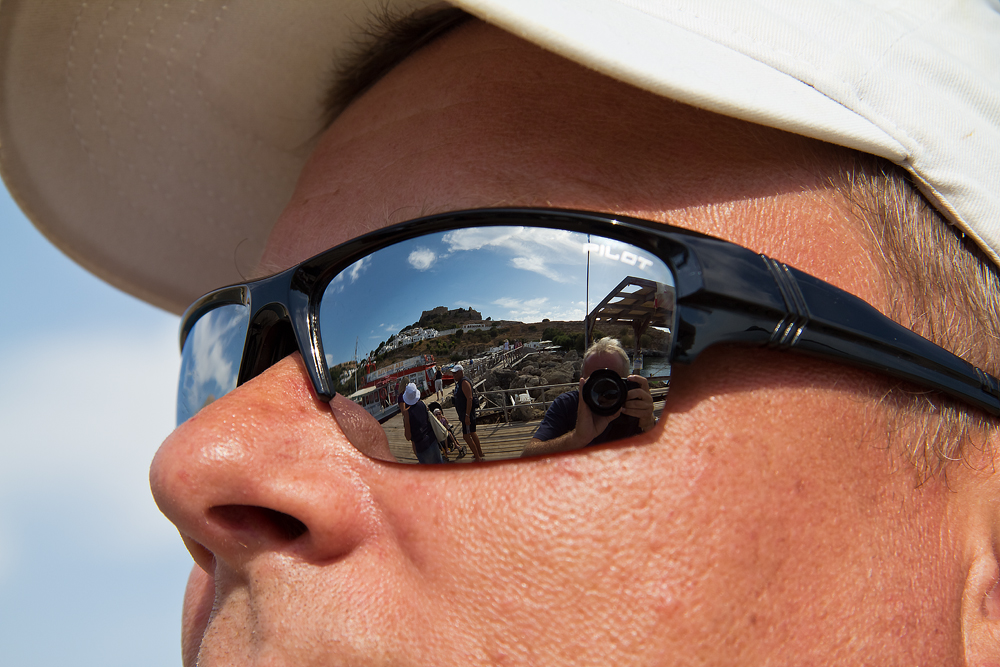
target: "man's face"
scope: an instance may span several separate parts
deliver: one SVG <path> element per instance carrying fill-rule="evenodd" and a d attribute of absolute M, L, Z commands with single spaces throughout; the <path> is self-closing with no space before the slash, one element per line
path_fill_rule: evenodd
<path fill-rule="evenodd" d="M 612 369 L 624 378 L 629 374 L 629 369 L 623 365 L 622 358 L 615 354 L 604 352 L 593 354 L 584 361 L 581 368 L 581 376 L 585 378 L 590 376 L 595 370 L 602 369 Z"/>
<path fill-rule="evenodd" d="M 651 432 L 618 444 L 546 458 L 468 466 L 407 467 L 370 460 L 347 442 L 328 405 L 315 397 L 298 356 L 292 356 L 204 409 L 165 441 L 150 472 L 156 500 L 180 530 L 196 560 L 185 602 L 185 654 L 190 664 L 201 642 L 200 664 L 457 664 L 951 664 L 962 652 L 956 624 L 962 564 L 948 526 L 948 492 L 935 480 L 916 488 L 913 475 L 886 448 L 884 424 L 866 397 L 873 377 L 843 367 L 774 352 L 725 348 L 708 352 L 691 367 L 675 366 L 665 416 Z M 405 61 L 348 109 L 325 134 L 270 240 L 264 262 L 268 270 L 286 267 L 364 232 L 436 211 L 504 205 L 590 209 L 655 219 L 723 237 L 797 266 L 879 305 L 887 294 L 844 201 L 824 184 L 841 154 L 825 145 L 688 108 L 612 81 L 479 23 L 461 27 Z"/>

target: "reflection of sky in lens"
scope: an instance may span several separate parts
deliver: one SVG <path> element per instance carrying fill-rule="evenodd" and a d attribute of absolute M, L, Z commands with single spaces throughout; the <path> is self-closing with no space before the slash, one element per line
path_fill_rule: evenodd
<path fill-rule="evenodd" d="M 386 248 L 352 265 L 330 284 L 320 315 L 324 348 L 331 366 L 354 358 L 356 339 L 358 358 L 362 358 L 388 338 L 419 321 L 422 312 L 442 305 L 450 309 L 471 307 L 487 318 L 535 323 L 544 320 L 582 320 L 588 309 L 594 308 L 625 276 L 635 276 L 673 285 L 666 265 L 644 252 L 618 242 L 569 231 L 515 227 L 483 227 L 424 236 Z M 584 243 L 608 245 L 614 260 L 590 251 L 589 303 L 587 291 L 587 254 Z"/>
<path fill-rule="evenodd" d="M 200 318 L 191 330 L 185 342 L 182 355 L 177 406 L 177 423 L 181 424 L 208 403 L 219 398 L 235 388 L 238 379 L 239 365 L 246 336 L 249 313 L 246 306 L 239 304 L 229 304 L 212 310 Z"/>

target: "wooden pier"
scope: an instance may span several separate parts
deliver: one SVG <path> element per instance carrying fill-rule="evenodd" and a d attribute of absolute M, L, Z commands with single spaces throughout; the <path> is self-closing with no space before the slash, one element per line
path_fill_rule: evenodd
<path fill-rule="evenodd" d="M 541 419 L 531 421 L 488 424 L 477 424 L 477 430 L 486 460 L 491 461 L 518 458 L 540 424 Z M 400 463 L 417 463 L 411 444 L 405 438 L 401 415 L 399 413 L 381 425 L 387 434 L 391 452 Z M 460 446 L 466 445 L 466 457 L 456 460 L 457 453 L 449 453 L 449 463 L 470 463 L 475 461 L 470 449 L 465 443 L 461 433 L 461 424 L 456 411 L 452 406 L 443 411 Z M 661 399 L 654 402 L 654 414 L 659 418 L 665 402 Z M 435 399 L 431 396 L 423 401 L 430 404 Z"/>

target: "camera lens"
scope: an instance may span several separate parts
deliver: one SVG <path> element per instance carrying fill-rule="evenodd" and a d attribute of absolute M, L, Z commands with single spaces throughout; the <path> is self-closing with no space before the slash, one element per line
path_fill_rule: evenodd
<path fill-rule="evenodd" d="M 613 414 L 623 407 L 627 399 L 628 388 L 625 381 L 615 372 L 609 369 L 599 369 L 591 374 L 583 388 L 583 397 L 585 402 L 594 414 L 601 416 L 608 416 Z"/>
<path fill-rule="evenodd" d="M 621 395 L 620 388 L 614 381 L 606 378 L 602 378 L 593 385 L 591 396 L 592 395 L 595 402 L 603 409 L 613 409 L 619 400 Z"/>

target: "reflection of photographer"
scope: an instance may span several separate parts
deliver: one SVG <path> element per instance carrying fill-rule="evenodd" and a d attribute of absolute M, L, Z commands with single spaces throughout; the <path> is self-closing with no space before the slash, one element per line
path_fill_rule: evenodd
<path fill-rule="evenodd" d="M 572 450 L 625 438 L 647 431 L 654 425 L 653 402 L 646 379 L 635 375 L 628 375 L 630 366 L 627 354 L 616 339 L 604 338 L 590 345 L 584 356 L 579 389 L 558 396 L 549 407 L 542 422 L 521 456 L 528 456 Z M 590 400 L 585 402 L 584 393 Z"/>

